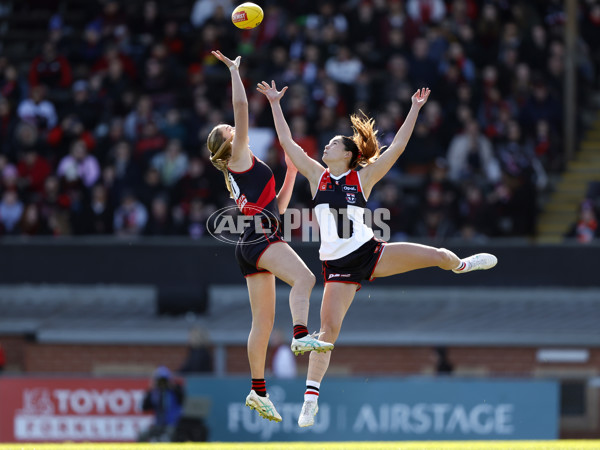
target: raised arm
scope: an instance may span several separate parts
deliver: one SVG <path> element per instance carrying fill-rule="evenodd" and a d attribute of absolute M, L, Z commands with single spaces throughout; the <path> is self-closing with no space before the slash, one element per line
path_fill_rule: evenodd
<path fill-rule="evenodd" d="M 241 57 L 239 56 L 233 61 L 228 58 L 218 50 L 211 52 L 215 57 L 227 65 L 231 73 L 232 87 L 232 99 L 234 114 L 234 121 L 235 131 L 232 143 L 232 153 L 228 165 L 234 170 L 245 170 L 251 166 L 252 162 L 252 156 L 248 144 L 248 131 L 249 127 L 248 112 L 248 102 L 245 90 L 239 72 L 239 68 Z"/>
<path fill-rule="evenodd" d="M 279 212 L 280 214 L 284 214 L 289 204 L 291 197 L 295 181 L 296 175 L 298 171 L 289 157 L 286 152 L 285 156 L 285 160 L 287 168 L 285 179 L 283 184 L 277 196 L 277 201 Z"/>
<path fill-rule="evenodd" d="M 269 101 L 272 110 L 275 126 L 279 141 L 284 150 L 296 167 L 298 171 L 308 179 L 312 187 L 317 185 L 322 174 L 325 169 L 322 165 L 315 160 L 309 157 L 303 149 L 294 142 L 288 125 L 286 121 L 281 108 L 280 101 L 287 89 L 287 85 L 281 91 L 277 91 L 274 81 L 269 85 L 264 81 L 258 84 L 257 90 L 265 95 Z"/>
<path fill-rule="evenodd" d="M 404 122 L 396 134 L 391 144 L 377 160 L 360 171 L 361 182 L 364 190 L 368 195 L 373 187 L 391 168 L 404 151 L 413 131 L 420 109 L 426 102 L 430 94 L 429 88 L 418 89 L 411 99 L 412 106 Z"/>

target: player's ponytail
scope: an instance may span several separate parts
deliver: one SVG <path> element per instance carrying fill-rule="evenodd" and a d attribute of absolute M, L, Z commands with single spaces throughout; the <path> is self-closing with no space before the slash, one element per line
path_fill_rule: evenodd
<path fill-rule="evenodd" d="M 368 117 L 361 111 L 362 118 L 354 113 L 350 118 L 354 133 L 352 137 L 344 137 L 343 139 L 346 149 L 353 153 L 349 166 L 350 169 L 354 169 L 359 165 L 364 167 L 374 162 L 379 157 L 381 149 L 377 140 L 378 131 L 373 128 L 375 124 L 373 119 Z"/>
<path fill-rule="evenodd" d="M 233 198 L 233 191 L 230 182 L 227 167 L 228 161 L 231 156 L 232 150 L 232 144 L 233 136 L 229 139 L 225 140 L 222 131 L 216 126 L 210 133 L 207 139 L 207 146 L 211 154 L 210 160 L 213 165 L 224 174 L 225 182 L 231 198 Z"/>

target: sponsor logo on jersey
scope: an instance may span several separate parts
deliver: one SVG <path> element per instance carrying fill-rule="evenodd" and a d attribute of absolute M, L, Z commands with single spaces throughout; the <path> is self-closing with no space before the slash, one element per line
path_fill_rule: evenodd
<path fill-rule="evenodd" d="M 358 192 L 357 186 L 355 185 L 343 185 L 342 188 L 343 191 L 346 192 Z"/>
<path fill-rule="evenodd" d="M 324 191 L 326 191 L 333 190 L 333 186 L 332 183 L 322 183 L 320 186 L 319 190 Z"/>
<path fill-rule="evenodd" d="M 346 199 L 349 204 L 353 204 L 356 203 L 356 195 L 351 193 L 347 193 L 346 195 Z"/>
<path fill-rule="evenodd" d="M 245 195 L 243 194 L 242 194 L 235 200 L 241 211 L 244 208 L 248 201 Z"/>

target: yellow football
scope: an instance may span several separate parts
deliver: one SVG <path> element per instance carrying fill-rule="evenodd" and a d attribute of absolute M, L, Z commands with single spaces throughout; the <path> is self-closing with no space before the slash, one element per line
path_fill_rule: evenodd
<path fill-rule="evenodd" d="M 257 27 L 262 22 L 264 15 L 262 8 L 255 3 L 247 2 L 241 4 L 235 8 L 232 14 L 232 21 L 235 26 L 241 29 L 251 29 Z"/>

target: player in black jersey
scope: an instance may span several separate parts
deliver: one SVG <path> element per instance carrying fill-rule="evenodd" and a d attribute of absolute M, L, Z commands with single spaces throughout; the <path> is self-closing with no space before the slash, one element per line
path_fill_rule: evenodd
<path fill-rule="evenodd" d="M 248 355 L 252 379 L 251 391 L 246 400 L 246 405 L 258 411 L 261 416 L 270 420 L 281 421 L 281 417 L 268 397 L 264 376 L 266 354 L 275 314 L 275 276 L 291 286 L 290 301 L 294 330 L 291 347 L 296 354 L 310 351 L 325 352 L 334 348 L 332 344 L 319 340 L 316 334 L 308 334 L 307 325 L 310 295 L 316 278 L 300 258 L 282 238 L 280 227 L 280 216 L 286 209 L 290 199 L 297 170 L 290 160 L 285 158 L 288 166 L 284 184 L 277 195 L 273 173 L 267 165 L 254 156 L 248 146 L 248 102 L 239 72 L 240 56 L 233 61 L 218 51 L 212 51 L 213 55 L 229 67 L 232 79 L 232 93 L 235 127 L 224 124 L 216 126 L 208 136 L 207 146 L 211 154 L 211 162 L 224 173 L 226 186 L 244 216 L 259 216 L 260 228 L 250 224 L 245 228 L 236 245 L 236 259 L 247 282 L 252 314 L 252 324 L 248 342 Z"/>
<path fill-rule="evenodd" d="M 352 115 L 353 137 L 335 136 L 325 147 L 322 159 L 327 168 L 311 158 L 294 142 L 280 106 L 280 100 L 288 87 L 278 91 L 273 81 L 270 87 L 265 81 L 256 88 L 267 97 L 270 103 L 279 140 L 282 146 L 300 172 L 308 179 L 313 197 L 315 214 L 320 228 L 321 246 L 320 251 L 325 285 L 321 309 L 321 331 L 328 342 L 336 342 L 344 318 L 362 281 L 403 273 L 421 268 L 434 267 L 461 273 L 492 268 L 498 262 L 494 255 L 482 253 L 461 260 L 452 251 L 411 243 L 388 243 L 376 240 L 371 229 L 364 222 L 364 209 L 368 198 L 375 184 L 390 170 L 404 150 L 412 133 L 419 111 L 430 95 L 430 89 L 420 89 L 411 97 L 412 105 L 408 115 L 389 147 L 381 155 L 373 120 L 365 116 Z M 318 409 L 317 401 L 321 381 L 329 365 L 330 355 L 310 354 L 305 400 L 298 422 L 301 427 L 312 426 Z M 334 215 L 341 210 L 345 211 L 350 223 L 348 236 L 342 234 Z"/>

